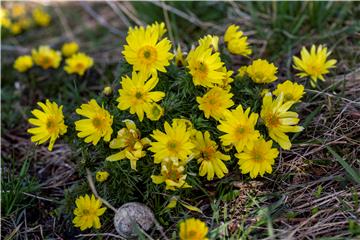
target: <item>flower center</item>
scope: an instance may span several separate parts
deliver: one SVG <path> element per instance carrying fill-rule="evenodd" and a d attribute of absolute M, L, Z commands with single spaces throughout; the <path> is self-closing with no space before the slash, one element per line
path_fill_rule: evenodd
<path fill-rule="evenodd" d="M 136 92 L 135 96 L 137 99 L 141 99 L 143 95 L 142 94 L 141 92 Z"/>
<path fill-rule="evenodd" d="M 43 56 L 40 61 L 41 63 L 41 65 L 48 66 L 50 66 L 52 61 L 50 57 L 48 56 Z"/>
<path fill-rule="evenodd" d="M 80 71 L 84 69 L 84 64 L 80 62 L 76 64 L 76 69 Z"/>
<path fill-rule="evenodd" d="M 187 233 L 187 237 L 190 239 L 196 236 L 197 235 L 197 231 L 193 230 L 191 230 Z"/>
<path fill-rule="evenodd" d="M 262 162 L 263 160 L 262 159 L 262 155 L 258 152 L 255 151 L 253 154 L 253 160 L 256 162 Z"/>
<path fill-rule="evenodd" d="M 54 118 L 50 117 L 50 119 L 49 117 L 46 123 L 46 127 L 48 131 L 52 133 L 53 132 L 56 130 L 56 122 Z"/>
<path fill-rule="evenodd" d="M 215 152 L 213 147 L 209 146 L 211 147 L 208 147 L 202 150 L 201 154 L 201 158 L 203 158 L 205 160 L 210 160 L 212 157 L 214 152 Z"/>
<path fill-rule="evenodd" d="M 280 123 L 278 116 L 274 114 L 268 114 L 268 115 L 265 120 L 267 125 L 271 127 L 277 127 Z"/>
<path fill-rule="evenodd" d="M 171 151 L 175 151 L 177 146 L 177 143 L 174 141 L 170 141 L 170 143 L 169 141 L 167 145 L 169 150 Z"/>
<path fill-rule="evenodd" d="M 82 215 L 89 215 L 90 211 L 87 209 L 83 209 L 82 213 L 84 214 Z"/>
<path fill-rule="evenodd" d="M 138 52 L 138 57 L 141 63 L 144 64 L 150 64 L 154 63 L 157 59 L 157 52 L 156 48 L 155 48 L 151 46 L 145 46 L 141 48 L 140 49 Z"/>
<path fill-rule="evenodd" d="M 195 73 L 195 74 L 197 77 L 202 79 L 207 77 L 208 73 L 208 68 L 206 64 L 202 62 L 198 62 L 195 65 L 194 69 Z"/>
<path fill-rule="evenodd" d="M 243 126 L 240 126 L 237 130 L 238 133 L 241 134 L 245 133 L 245 129 L 246 130 Z"/>
<path fill-rule="evenodd" d="M 289 101 L 293 99 L 293 95 L 290 93 L 286 93 L 284 96 L 285 101 Z"/>
<path fill-rule="evenodd" d="M 98 129 L 102 128 L 103 125 L 102 118 L 98 117 L 96 117 L 92 119 L 92 123 L 94 127 Z"/>

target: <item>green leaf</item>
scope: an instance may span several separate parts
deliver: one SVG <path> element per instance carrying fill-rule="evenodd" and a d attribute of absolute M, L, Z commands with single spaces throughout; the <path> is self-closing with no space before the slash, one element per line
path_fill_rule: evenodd
<path fill-rule="evenodd" d="M 326 147 L 328 150 L 342 166 L 346 171 L 352 178 L 352 180 L 358 184 L 360 184 L 360 176 L 345 160 L 333 150 L 330 146 L 326 146 Z"/>

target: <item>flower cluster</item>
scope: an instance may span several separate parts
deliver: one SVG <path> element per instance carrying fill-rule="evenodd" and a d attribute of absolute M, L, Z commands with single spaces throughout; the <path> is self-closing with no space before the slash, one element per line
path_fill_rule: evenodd
<path fill-rule="evenodd" d="M 156 184 L 165 184 L 165 189 L 175 191 L 191 187 L 188 176 L 195 176 L 189 169 L 196 169 L 200 177 L 205 177 L 209 182 L 215 178 L 223 178 L 233 167 L 232 162 L 236 161 L 242 174 L 249 174 L 251 179 L 272 172 L 272 168 L 279 153 L 279 149 L 289 150 L 293 146 L 288 134 L 302 131 L 303 127 L 299 126 L 300 119 L 294 108 L 304 95 L 304 85 L 288 80 L 276 85 L 278 70 L 275 64 L 263 59 L 250 59 L 249 64 L 240 67 L 236 76 L 222 58 L 224 46 L 233 54 L 245 56 L 247 62 L 252 53 L 247 37 L 234 25 L 229 26 L 223 37 L 210 35 L 201 38 L 187 55 L 179 46 L 174 55 L 170 51 L 172 44 L 165 36 L 165 23 L 155 23 L 151 25 L 130 28 L 126 40 L 126 44 L 122 53 L 131 70 L 122 74 L 117 95 L 112 93 L 112 88 L 106 87 L 103 92 L 107 99 L 114 97 L 113 101 L 102 101 L 100 105 L 97 100 L 92 99 L 75 110 L 79 117 L 74 123 L 78 138 L 95 146 L 102 140 L 109 153 L 106 158 L 107 163 L 127 159 L 130 163 L 130 168 L 136 171 L 142 171 L 136 165 L 143 159 L 150 159 L 154 167 L 151 177 L 152 182 Z M 61 106 L 46 100 L 46 104 L 39 102 L 42 112 L 38 109 L 31 111 L 36 118 L 30 118 L 29 123 L 37 126 L 28 130 L 32 135 L 31 141 L 41 144 L 49 140 L 49 150 L 53 149 L 54 141 L 67 131 Z M 167 98 L 171 93 L 164 85 L 168 84 L 170 72 L 169 68 L 187 78 L 195 91 L 185 99 L 195 104 L 188 116 L 168 114 Z M 335 60 L 327 61 L 328 51 L 320 45 L 317 50 L 313 46 L 310 53 L 303 49 L 300 58 L 294 57 L 295 69 L 301 71 L 300 77 L 311 76 L 313 86 L 317 78 L 321 79 L 335 63 Z M 85 196 L 78 199 L 76 205 L 74 224 L 82 229 L 101 226 L 98 217 L 106 210 L 101 210 L 99 202 L 93 197 Z M 32 58 L 23 56 L 17 60 L 15 69 L 25 71 L 34 62 L 45 69 L 58 67 L 61 61 L 61 53 L 46 47 L 42 47 L 32 52 Z M 78 47 L 74 42 L 62 46 L 62 54 L 67 57 L 65 71 L 82 75 L 93 64 L 92 59 L 81 53 L 77 53 Z M 206 239 L 207 226 L 199 220 L 190 219 L 180 224 L 180 239 Z M 98 171 L 96 175 L 97 182 L 104 182 L 110 175 L 105 171 Z M 195 118 L 204 123 L 199 125 Z"/>
<path fill-rule="evenodd" d="M 17 71 L 21 73 L 26 72 L 32 68 L 34 64 L 40 67 L 45 70 L 52 68 L 55 69 L 59 68 L 62 60 L 62 55 L 66 57 L 65 62 L 64 71 L 70 74 L 77 74 L 82 77 L 86 71 L 93 66 L 93 59 L 84 53 L 78 53 L 79 47 L 77 43 L 73 42 L 68 42 L 70 43 L 65 43 L 62 47 L 62 53 L 53 49 L 46 45 L 40 46 L 36 49 L 32 49 L 31 56 L 27 55 L 19 56 L 14 62 L 13 66 Z"/>
<path fill-rule="evenodd" d="M 22 3 L 14 3 L 12 4 L 7 4 L 4 9 L 2 6 L 0 10 L 1 25 L 2 29 L 9 32 L 14 35 L 17 35 L 25 31 L 34 26 L 46 27 L 50 24 L 51 20 L 51 16 L 41 8 L 37 8 L 31 9 L 30 6 Z"/>

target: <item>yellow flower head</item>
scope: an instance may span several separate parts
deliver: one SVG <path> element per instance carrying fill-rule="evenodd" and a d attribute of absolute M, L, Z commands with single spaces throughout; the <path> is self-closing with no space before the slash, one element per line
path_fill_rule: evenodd
<path fill-rule="evenodd" d="M 113 116 L 111 116 L 109 112 L 102 107 L 99 106 L 95 99 L 91 99 L 87 104 L 83 104 L 78 108 L 76 109 L 76 113 L 82 116 L 86 117 L 86 119 L 82 119 L 75 122 L 76 131 L 80 132 L 76 135 L 80 138 L 84 138 L 86 143 L 92 142 L 95 146 L 102 137 L 106 142 L 110 141 L 111 135 L 113 131 L 112 127 L 113 120 Z"/>
<path fill-rule="evenodd" d="M 184 59 L 184 55 L 181 49 L 180 44 L 179 44 L 176 50 L 175 55 L 175 64 L 178 66 L 185 66 L 186 62 L 185 57 Z"/>
<path fill-rule="evenodd" d="M 192 122 L 191 121 L 186 119 L 182 119 L 176 118 L 177 119 L 173 119 L 173 121 L 172 121 L 174 125 L 179 125 L 184 124 L 186 127 L 186 131 L 190 132 L 190 138 L 194 138 L 197 132 L 197 131 L 193 126 Z"/>
<path fill-rule="evenodd" d="M 210 134 L 207 130 L 204 134 L 199 131 L 196 134 L 195 142 L 195 147 L 193 151 L 194 153 L 194 157 L 200 165 L 199 174 L 201 176 L 205 176 L 207 173 L 207 180 L 212 180 L 214 177 L 214 172 L 219 179 L 225 176 L 223 175 L 229 172 L 226 166 L 223 162 L 224 161 L 230 160 L 230 156 L 223 154 L 219 151 L 217 151 L 217 146 L 216 142 L 212 141 L 210 137 Z"/>
<path fill-rule="evenodd" d="M 250 173 L 250 178 L 256 178 L 258 175 L 263 176 L 264 172 L 271 173 L 272 171 L 272 165 L 274 164 L 274 160 L 279 154 L 278 150 L 272 147 L 272 141 L 265 141 L 262 137 L 257 140 L 254 143 L 251 147 L 244 149 L 244 152 L 235 154 L 235 156 L 239 159 L 238 163 L 243 174 Z"/>
<path fill-rule="evenodd" d="M 58 107 L 58 106 L 55 102 L 51 102 L 48 100 L 46 100 L 46 103 L 38 102 L 37 104 L 41 107 L 42 111 L 36 109 L 31 112 L 37 118 L 32 118 L 28 119 L 29 123 L 36 126 L 27 130 L 28 133 L 32 134 L 31 141 L 37 144 L 42 144 L 50 139 L 48 149 L 50 151 L 52 151 L 54 143 L 59 136 L 65 134 L 67 131 L 67 127 L 64 123 L 64 118 L 62 110 L 63 106 Z"/>
<path fill-rule="evenodd" d="M 241 66 L 238 70 L 238 74 L 237 75 L 238 77 L 242 77 L 246 76 L 247 72 L 247 66 Z"/>
<path fill-rule="evenodd" d="M 188 67 L 193 78 L 194 85 L 200 85 L 206 87 L 213 87 L 214 84 L 222 84 L 222 80 L 225 74 L 221 71 L 224 64 L 221 60 L 219 53 L 212 53 L 212 49 L 205 45 L 201 45 L 196 48 L 190 51 L 187 57 Z"/>
<path fill-rule="evenodd" d="M 76 207 L 73 212 L 75 216 L 74 220 L 73 218 L 73 223 L 75 227 L 79 227 L 81 231 L 86 230 L 84 229 L 95 227 L 93 228 L 98 229 L 102 226 L 101 225 L 99 217 L 104 214 L 105 210 L 106 212 L 106 207 L 101 208 L 102 202 L 93 195 L 90 196 L 86 194 L 85 196 L 80 196 L 80 197 L 76 199 L 75 204 L 76 202 Z"/>
<path fill-rule="evenodd" d="M 200 39 L 199 40 L 199 46 L 203 46 L 202 45 L 207 48 L 211 48 L 216 52 L 218 51 L 219 39 L 219 37 L 214 35 L 215 36 L 210 35 L 206 35 L 206 36 Z"/>
<path fill-rule="evenodd" d="M 34 20 L 36 24 L 42 27 L 44 27 L 48 26 L 51 20 L 51 18 L 49 14 L 48 14 L 40 8 L 37 8 L 33 10 L 32 15 Z"/>
<path fill-rule="evenodd" d="M 154 162 L 158 163 L 162 162 L 165 158 L 177 158 L 185 162 L 189 156 L 192 152 L 194 145 L 191 141 L 191 131 L 188 131 L 185 123 L 181 121 L 173 122 L 172 126 L 166 121 L 164 125 L 165 133 L 158 130 L 154 130 L 152 136 L 156 141 L 151 143 L 151 147 L 148 149 L 154 153 Z"/>
<path fill-rule="evenodd" d="M 252 52 L 247 41 L 247 37 L 243 36 L 243 32 L 239 30 L 239 26 L 234 25 L 230 25 L 226 31 L 224 36 L 224 40 L 227 44 L 227 49 L 228 47 L 229 52 L 238 55 L 247 56 L 251 54 Z"/>
<path fill-rule="evenodd" d="M 102 91 L 105 96 L 110 96 L 112 94 L 113 90 L 111 86 L 107 86 L 105 87 L 104 87 L 103 91 Z"/>
<path fill-rule="evenodd" d="M 107 180 L 109 176 L 109 173 L 106 171 L 99 171 L 97 172 L 96 173 L 96 181 L 101 182 L 103 182 Z"/>
<path fill-rule="evenodd" d="M 152 103 L 150 107 L 146 113 L 146 117 L 151 120 L 154 121 L 158 121 L 164 114 L 164 110 L 160 105 L 156 103 Z"/>
<path fill-rule="evenodd" d="M 150 75 L 144 72 L 138 72 L 140 73 L 132 72 L 132 79 L 127 76 L 123 77 L 121 83 L 122 87 L 119 91 L 119 98 L 116 100 L 119 102 L 118 107 L 121 110 L 125 110 L 130 108 L 130 114 L 135 114 L 136 113 L 140 121 L 142 121 L 144 117 L 144 112 L 151 112 L 153 106 L 152 104 L 157 102 L 161 100 L 165 96 L 165 92 L 158 91 L 150 92 L 157 84 L 159 80 L 156 74 Z"/>
<path fill-rule="evenodd" d="M 150 29 L 148 30 L 153 34 L 158 36 L 158 39 L 159 41 L 166 32 L 167 31 L 165 27 L 165 25 L 162 21 L 160 24 L 157 22 L 156 22 L 152 24 L 147 26 L 146 29 L 146 30 Z"/>
<path fill-rule="evenodd" d="M 235 146 L 236 150 L 240 152 L 246 147 L 251 148 L 255 140 L 260 136 L 259 131 L 255 130 L 255 126 L 258 118 L 258 113 L 250 113 L 250 108 L 247 108 L 245 112 L 240 104 L 237 108 L 229 113 L 225 113 L 225 120 L 220 120 L 220 125 L 218 125 L 218 129 L 226 134 L 221 136 L 220 138 L 224 146 Z"/>
<path fill-rule="evenodd" d="M 246 72 L 249 77 L 256 83 L 269 83 L 274 82 L 277 78 L 276 74 L 277 72 L 277 67 L 272 63 L 270 63 L 266 60 L 258 59 L 254 61 L 253 62 L 253 63 L 246 68 Z"/>
<path fill-rule="evenodd" d="M 180 240 L 209 240 L 206 236 L 208 232 L 208 228 L 205 223 L 200 220 L 193 218 L 189 218 L 191 219 L 187 219 L 184 221 L 180 222 L 180 232 L 179 234 Z"/>
<path fill-rule="evenodd" d="M 279 96 L 282 92 L 284 96 L 284 102 L 291 101 L 297 102 L 301 99 L 305 92 L 304 91 L 304 87 L 303 85 L 292 82 L 289 80 L 288 80 L 283 83 L 279 84 L 278 83 L 276 90 L 272 92 L 275 96 Z"/>
<path fill-rule="evenodd" d="M 311 78 L 311 82 L 312 88 L 316 86 L 317 79 L 325 81 L 323 75 L 329 73 L 329 68 L 334 68 L 337 61 L 334 59 L 327 60 L 327 58 L 331 52 L 328 52 L 326 47 L 320 45 L 317 47 L 313 44 L 309 52 L 305 47 L 302 48 L 301 53 L 301 58 L 294 56 L 293 59 L 294 63 L 293 67 L 301 72 L 296 75 L 301 77 L 305 77 L 309 76 Z"/>
<path fill-rule="evenodd" d="M 161 165 L 161 175 L 152 175 L 151 177 L 152 181 L 156 184 L 161 184 L 165 182 L 166 186 L 165 189 L 168 190 L 176 190 L 176 188 L 188 188 L 192 187 L 190 185 L 186 183 L 186 174 L 184 174 L 184 170 L 185 170 L 184 166 L 187 162 L 181 162 L 176 158 L 166 158 L 162 160 Z"/>
<path fill-rule="evenodd" d="M 173 58 L 173 54 L 168 51 L 171 49 L 171 43 L 166 37 L 159 42 L 159 37 L 162 33 L 161 28 L 155 27 L 147 27 L 146 29 L 143 27 L 139 27 L 134 29 L 130 29 L 126 38 L 127 45 L 124 46 L 124 50 L 122 53 L 129 64 L 133 65 L 133 70 L 148 73 L 156 73 L 158 69 L 158 71 L 162 72 L 166 72 L 165 67 L 169 65 L 169 61 Z"/>
<path fill-rule="evenodd" d="M 8 10 L 0 6 L 0 13 L 1 27 L 8 28 L 9 28 L 11 24 L 11 19 L 10 21 Z"/>
<path fill-rule="evenodd" d="M 78 52 L 79 48 L 79 45 L 75 42 L 67 42 L 69 43 L 64 43 L 61 50 L 63 55 L 66 57 L 69 57 L 74 54 Z"/>
<path fill-rule="evenodd" d="M 223 79 L 222 80 L 222 84 L 218 85 L 220 87 L 226 90 L 230 90 L 231 88 L 231 87 L 230 83 L 234 81 L 234 78 L 233 80 L 232 76 L 234 72 L 230 70 L 228 71 L 225 66 L 224 68 L 223 66 L 222 71 L 225 75 Z"/>
<path fill-rule="evenodd" d="M 30 69 L 33 66 L 33 62 L 31 56 L 27 55 L 25 55 L 17 58 L 14 63 L 13 66 L 18 72 L 25 72 Z"/>
<path fill-rule="evenodd" d="M 291 143 L 288 136 L 284 133 L 291 132 L 299 132 L 303 130 L 303 127 L 299 126 L 295 126 L 299 121 L 298 114 L 295 112 L 288 111 L 289 109 L 294 103 L 293 101 L 288 101 L 284 103 L 284 96 L 282 92 L 273 102 L 271 93 L 267 93 L 263 99 L 263 103 L 260 115 L 266 126 L 269 132 L 269 136 L 283 148 L 287 150 L 291 148 Z"/>
<path fill-rule="evenodd" d="M 110 142 L 110 149 L 119 149 L 121 151 L 106 158 L 106 160 L 111 161 L 116 161 L 125 159 L 129 159 L 132 169 L 136 170 L 136 164 L 138 160 L 146 155 L 146 152 L 142 149 L 146 146 L 150 144 L 150 140 L 147 138 L 141 138 L 141 133 L 137 128 L 134 122 L 130 120 L 124 120 L 126 127 L 118 131 L 117 137 Z"/>
<path fill-rule="evenodd" d="M 77 53 L 66 59 L 66 65 L 64 68 L 65 72 L 66 72 L 69 74 L 78 74 L 79 76 L 83 76 L 86 71 L 93 66 L 93 59 L 87 55 L 83 53 Z"/>
<path fill-rule="evenodd" d="M 230 98 L 234 95 L 228 92 L 228 91 L 218 87 L 214 87 L 208 91 L 203 97 L 197 97 L 196 100 L 199 104 L 199 109 L 203 111 L 206 118 L 212 117 L 217 120 L 219 120 L 224 117 L 224 113 L 230 111 L 227 109 L 231 107 L 235 104 L 234 103 Z"/>
<path fill-rule="evenodd" d="M 12 34 L 16 35 L 21 33 L 22 32 L 22 28 L 20 23 L 19 22 L 15 22 L 10 25 L 10 30 Z"/>
<path fill-rule="evenodd" d="M 52 49 L 48 46 L 41 46 L 37 49 L 39 50 L 33 49 L 32 52 L 32 56 L 35 63 L 35 64 L 40 66 L 44 69 L 53 68 L 58 68 L 60 64 L 61 60 L 61 53 Z"/>
<path fill-rule="evenodd" d="M 13 18 L 17 18 L 22 16 L 26 14 L 26 9 L 24 4 L 14 4 L 11 9 L 11 14 Z"/>

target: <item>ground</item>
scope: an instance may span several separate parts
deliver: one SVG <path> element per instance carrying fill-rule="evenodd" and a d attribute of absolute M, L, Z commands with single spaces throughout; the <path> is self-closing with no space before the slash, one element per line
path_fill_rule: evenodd
<path fill-rule="evenodd" d="M 168 237 L 173 236 L 177 228 L 177 221 L 186 216 L 192 215 L 203 219 L 212 230 L 211 235 L 224 239 L 353 239 L 360 236 L 360 210 L 359 205 L 360 183 L 360 17 L 360 3 L 312 2 L 280 2 L 268 3 L 246 2 L 165 2 L 143 3 L 116 2 L 100 3 L 79 2 L 75 3 L 54 3 L 45 7 L 53 18 L 50 27 L 31 29 L 17 36 L 3 35 L 1 46 L 2 86 L 1 90 L 2 198 L 1 232 L 5 239 L 75 239 L 81 232 L 71 225 L 74 194 L 88 191 L 85 167 L 95 167 L 94 161 L 81 165 L 86 153 L 61 141 L 56 144 L 53 151 L 49 152 L 46 147 L 32 144 L 26 131 L 31 110 L 39 99 L 51 98 L 74 108 L 91 97 L 100 94 L 105 85 L 114 86 L 121 73 L 119 61 L 128 27 L 156 21 L 165 21 L 168 27 L 170 39 L 184 47 L 195 43 L 198 38 L 208 33 L 221 35 L 229 24 L 239 24 L 249 38 L 256 58 L 266 58 L 279 66 L 280 80 L 293 78 L 292 56 L 299 53 L 301 47 L 313 44 L 325 44 L 332 52 L 330 56 L 338 60 L 337 66 L 327 77 L 321 88 L 313 89 L 307 84 L 306 97 L 298 107 L 301 123 L 306 129 L 300 134 L 293 135 L 294 146 L 290 151 L 281 151 L 272 174 L 252 180 L 235 169 L 225 178 L 219 181 L 207 182 L 192 202 L 203 211 L 204 215 L 178 209 L 172 214 L 161 214 L 162 204 L 156 202 L 157 198 L 146 192 L 141 196 L 133 189 L 118 189 L 123 183 L 136 189 L 138 178 L 122 170 L 122 165 L 117 166 L 122 175 L 113 186 L 109 186 L 108 193 L 120 191 L 119 196 L 106 196 L 116 206 L 130 200 L 140 200 L 148 199 L 160 223 L 167 226 L 164 231 Z M 40 77 L 36 72 L 31 76 L 16 73 L 12 66 L 14 59 L 20 55 L 30 53 L 32 48 L 46 44 L 58 49 L 66 40 L 77 40 L 82 50 L 94 58 L 95 67 L 74 90 L 74 80 L 62 73 L 50 71 Z M 98 232 L 86 232 L 85 238 L 95 238 L 99 233 L 115 234 L 111 213 L 105 216 L 104 225 Z M 248 62 L 245 58 L 233 57 L 234 69 Z M 154 232 L 152 238 L 158 238 L 160 233 Z M 28 3 L 29 8 L 35 7 L 34 3 Z M 100 156 L 95 153 L 90 159 Z"/>

